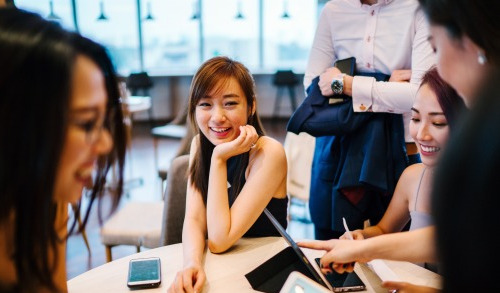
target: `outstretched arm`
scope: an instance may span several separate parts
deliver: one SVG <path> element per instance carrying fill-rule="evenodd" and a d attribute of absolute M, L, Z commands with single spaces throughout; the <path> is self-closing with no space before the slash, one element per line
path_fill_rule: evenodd
<path fill-rule="evenodd" d="M 347 270 L 352 270 L 352 267 L 345 268 L 340 264 L 349 264 L 353 262 L 367 262 L 374 259 L 383 259 L 416 262 L 436 262 L 437 258 L 435 252 L 435 226 L 429 226 L 429 227 L 418 229 L 412 231 L 387 234 L 359 241 L 343 240 L 339 240 L 299 242 L 298 245 L 305 248 L 310 248 L 320 250 L 326 250 L 327 252 L 321 259 L 322 267 L 328 267 L 331 262 L 337 265 L 334 269 L 339 272 L 343 272 Z"/>

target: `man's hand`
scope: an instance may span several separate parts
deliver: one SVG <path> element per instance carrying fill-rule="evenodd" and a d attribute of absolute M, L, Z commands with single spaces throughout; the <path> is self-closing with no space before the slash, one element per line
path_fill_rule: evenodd
<path fill-rule="evenodd" d="M 341 72 L 338 68 L 334 67 L 331 67 L 327 69 L 320 75 L 319 83 L 318 84 L 320 89 L 323 96 L 332 96 L 333 92 L 331 88 L 331 84 L 334 78 L 335 77 L 341 74 Z"/>

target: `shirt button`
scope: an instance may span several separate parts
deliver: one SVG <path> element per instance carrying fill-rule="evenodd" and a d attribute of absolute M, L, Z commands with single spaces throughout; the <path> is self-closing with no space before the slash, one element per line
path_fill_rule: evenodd
<path fill-rule="evenodd" d="M 375 13 L 373 9 L 371 12 L 371 16 L 374 16 Z"/>
<path fill-rule="evenodd" d="M 367 42 L 370 42 L 371 38 L 369 35 L 367 38 Z"/>
<path fill-rule="evenodd" d="M 359 108 L 361 111 L 365 111 L 366 109 L 366 105 L 365 107 L 362 103 L 359 107 Z"/>
<path fill-rule="evenodd" d="M 366 68 L 371 68 L 371 64 L 369 63 L 368 62 L 366 66 L 368 67 Z"/>

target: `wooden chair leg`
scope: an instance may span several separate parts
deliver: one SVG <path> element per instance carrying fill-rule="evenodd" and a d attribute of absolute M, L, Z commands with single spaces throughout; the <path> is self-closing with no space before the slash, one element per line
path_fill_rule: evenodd
<path fill-rule="evenodd" d="M 89 256 L 91 256 L 91 250 L 87 235 L 85 229 L 82 229 L 81 232 L 84 242 L 88 250 Z M 78 224 L 81 228 L 82 225 L 82 222 L 80 217 L 78 217 Z"/>
<path fill-rule="evenodd" d="M 89 256 L 91 256 L 91 251 L 87 235 L 85 229 L 82 229 L 82 221 L 80 215 L 77 217 L 78 229 L 81 230 L 81 234 L 85 244 L 88 250 Z M 71 208 L 72 208 L 74 214 L 78 213 L 77 212 L 77 205 L 75 204 L 71 204 Z"/>
<path fill-rule="evenodd" d="M 153 139 L 154 153 L 155 165 L 155 169 L 158 170 L 159 168 L 159 164 L 158 159 L 159 161 L 158 146 L 158 138 L 154 137 Z"/>
<path fill-rule="evenodd" d="M 111 262 L 112 260 L 112 254 L 111 250 L 112 246 L 108 245 L 107 244 L 105 248 L 106 252 L 106 260 L 107 262 Z"/>

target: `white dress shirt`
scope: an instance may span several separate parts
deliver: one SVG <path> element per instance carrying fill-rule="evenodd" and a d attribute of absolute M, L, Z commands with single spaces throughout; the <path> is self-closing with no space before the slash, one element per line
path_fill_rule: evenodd
<path fill-rule="evenodd" d="M 416 0 L 380 0 L 377 4 L 371 5 L 361 4 L 361 0 L 332 0 L 327 2 L 321 14 L 310 53 L 304 79 L 305 89 L 309 86 L 313 78 L 321 74 L 326 69 L 332 66 L 336 60 L 352 57 L 356 58 L 357 71 L 366 72 L 379 72 L 390 75 L 394 69 L 411 69 L 412 73 L 410 82 L 377 82 L 373 77 L 355 76 L 353 81 L 352 88 L 353 107 L 355 112 L 371 111 L 378 112 L 400 113 L 404 116 L 405 141 L 413 141 L 409 135 L 410 111 L 423 74 L 435 63 L 435 56 L 428 40 L 429 30 L 428 23 Z"/>

